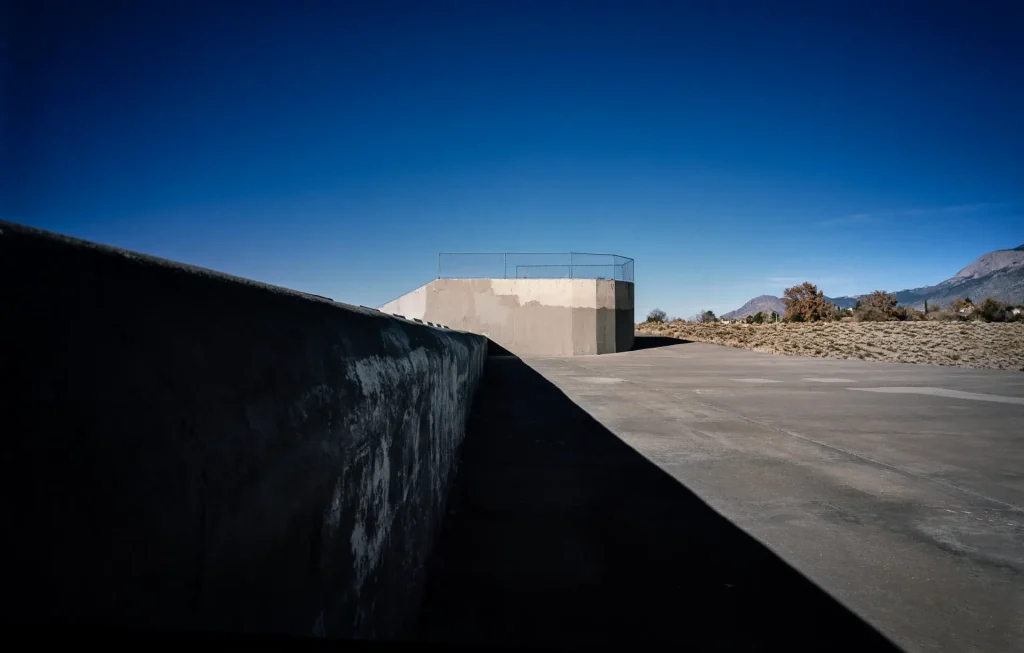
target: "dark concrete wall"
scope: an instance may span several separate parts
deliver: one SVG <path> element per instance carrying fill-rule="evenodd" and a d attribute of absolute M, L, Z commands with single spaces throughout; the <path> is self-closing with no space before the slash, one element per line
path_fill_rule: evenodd
<path fill-rule="evenodd" d="M 402 637 L 416 620 L 427 559 L 437 533 L 472 397 L 484 365 L 487 343 L 484 337 L 431 327 L 257 283 L 0 222 L 0 295 L 6 334 L 2 361 L 8 389 L 3 395 L 6 501 L 8 620 L 39 623 L 78 622 L 363 637 Z"/>
<path fill-rule="evenodd" d="M 616 297 L 615 326 L 615 351 L 619 352 L 630 351 L 634 347 L 635 327 L 634 304 L 635 283 L 620 283 L 615 286 Z"/>

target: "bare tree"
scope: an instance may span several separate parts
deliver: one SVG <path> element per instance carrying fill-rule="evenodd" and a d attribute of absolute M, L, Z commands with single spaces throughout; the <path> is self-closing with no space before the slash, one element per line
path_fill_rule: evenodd
<path fill-rule="evenodd" d="M 656 308 L 649 312 L 646 322 L 651 323 L 662 323 L 666 321 L 667 316 L 666 312 L 660 309 Z"/>

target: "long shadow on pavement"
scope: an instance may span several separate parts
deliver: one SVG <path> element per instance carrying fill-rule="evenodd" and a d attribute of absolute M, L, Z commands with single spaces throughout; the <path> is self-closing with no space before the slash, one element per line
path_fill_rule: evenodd
<path fill-rule="evenodd" d="M 425 640 L 462 644 L 620 650 L 629 645 L 665 645 L 700 650 L 898 650 L 888 640 L 613 434 L 517 357 L 490 357 L 469 423 L 460 464 L 428 578 L 418 635 Z"/>
<path fill-rule="evenodd" d="M 634 345 L 630 351 L 634 351 L 683 344 L 687 344 L 694 341 L 664 336 L 660 336 L 641 334 L 635 334 Z"/>

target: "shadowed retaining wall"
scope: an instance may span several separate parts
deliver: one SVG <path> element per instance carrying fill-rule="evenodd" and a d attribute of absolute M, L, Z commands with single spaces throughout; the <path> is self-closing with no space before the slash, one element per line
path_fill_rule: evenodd
<path fill-rule="evenodd" d="M 427 560 L 436 536 L 471 403 L 488 348 L 485 337 L 435 328 L 237 278 L 0 222 L 0 296 L 7 335 L 2 360 L 9 390 L 4 395 L 9 550 L 6 592 L 13 600 L 5 618 L 15 622 L 81 622 L 358 637 L 402 637 L 416 621 Z"/>
<path fill-rule="evenodd" d="M 382 311 L 437 323 L 484 335 L 516 355 L 533 356 L 591 355 L 628 351 L 634 343 L 634 283 L 605 279 L 438 279 L 382 306 Z"/>

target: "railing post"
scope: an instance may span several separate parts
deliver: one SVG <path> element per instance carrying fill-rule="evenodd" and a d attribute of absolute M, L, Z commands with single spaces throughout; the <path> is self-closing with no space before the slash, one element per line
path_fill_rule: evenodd
<path fill-rule="evenodd" d="M 440 279 L 441 275 L 441 253 L 438 254 L 437 273 L 437 278 Z"/>
<path fill-rule="evenodd" d="M 507 278 L 507 253 L 503 253 L 503 278 Z"/>
<path fill-rule="evenodd" d="M 571 251 L 569 254 L 569 278 L 572 279 L 573 277 L 573 255 Z"/>

